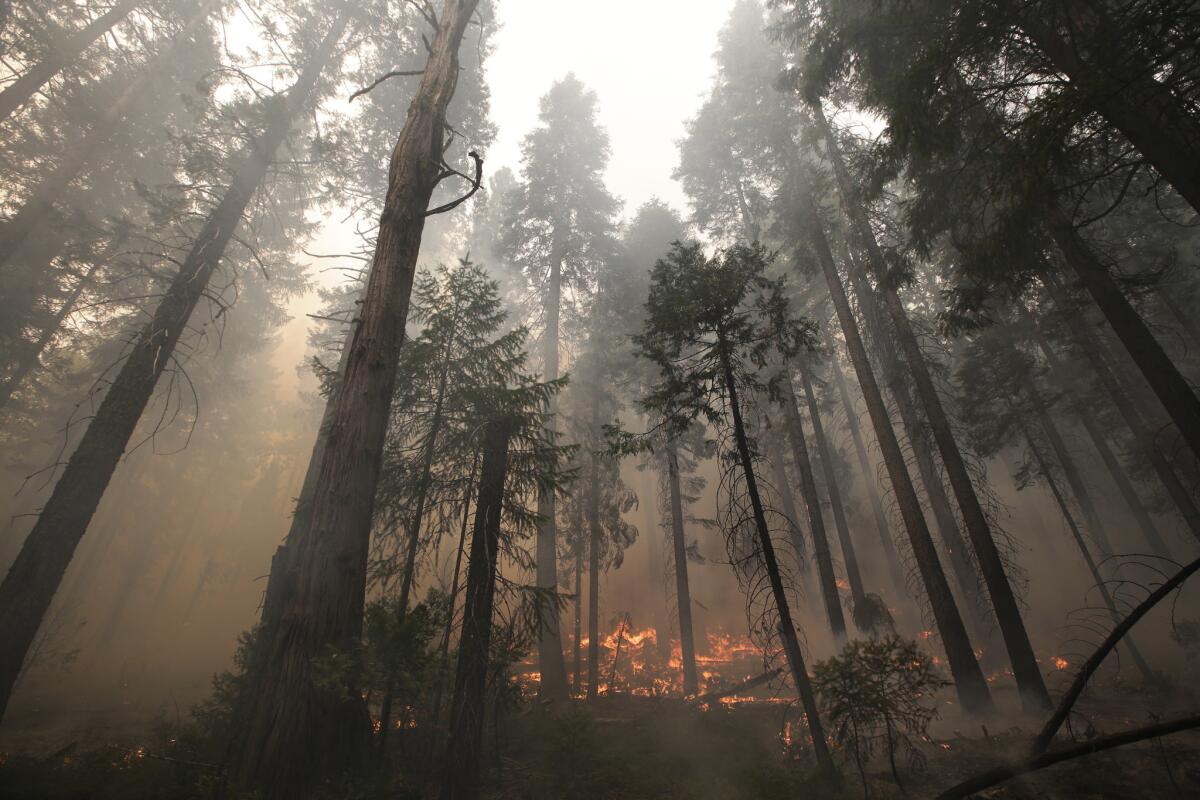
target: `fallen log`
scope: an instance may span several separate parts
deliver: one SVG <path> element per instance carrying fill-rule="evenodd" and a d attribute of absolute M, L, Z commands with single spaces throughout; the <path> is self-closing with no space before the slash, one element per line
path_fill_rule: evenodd
<path fill-rule="evenodd" d="M 706 704 L 718 701 L 723 698 L 734 695 L 740 692 L 755 688 L 768 682 L 782 674 L 782 668 L 777 668 L 750 678 L 738 684 L 691 698 L 691 702 L 699 704 Z"/>
<path fill-rule="evenodd" d="M 1054 751 L 1045 752 L 1014 765 L 998 767 L 973 777 L 939 794 L 935 800 L 961 800 L 973 794 L 1020 775 L 1030 773 L 1061 762 L 1089 755 L 1109 749 L 1190 729 L 1200 727 L 1200 715 L 1186 717 L 1099 738 L 1072 747 Z"/>

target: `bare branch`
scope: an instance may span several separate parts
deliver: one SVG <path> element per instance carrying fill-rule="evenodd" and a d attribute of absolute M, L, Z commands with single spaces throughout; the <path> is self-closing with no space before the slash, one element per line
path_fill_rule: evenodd
<path fill-rule="evenodd" d="M 468 154 L 475 163 L 475 173 L 470 190 L 464 195 L 455 200 L 432 209 L 426 211 L 423 215 L 427 217 L 449 211 L 460 205 L 476 193 L 480 189 L 482 178 L 482 159 L 476 151 L 472 150 Z M 467 176 L 448 167 L 446 175 L 457 175 L 465 178 Z"/>
<path fill-rule="evenodd" d="M 355 92 L 348 98 L 348 102 L 352 102 L 358 97 L 368 93 L 387 80 L 394 77 L 417 76 L 424 74 L 424 70 L 395 70 L 387 73 L 377 79 L 368 86 Z"/>

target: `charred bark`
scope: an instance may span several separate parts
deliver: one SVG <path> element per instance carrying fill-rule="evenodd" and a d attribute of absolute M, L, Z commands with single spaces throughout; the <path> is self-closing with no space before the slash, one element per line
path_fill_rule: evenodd
<path fill-rule="evenodd" d="M 287 545 L 279 603 L 261 627 L 267 654 L 259 674 L 250 682 L 250 704 L 233 751 L 233 774 L 242 782 L 261 788 L 267 798 L 294 796 L 350 767 L 368 728 L 362 703 L 316 686 L 313 659 L 330 648 L 350 650 L 361 640 L 366 564 L 374 499 L 417 257 L 433 188 L 446 173 L 442 168 L 446 131 L 446 111 L 458 78 L 458 48 L 477 4 L 476 0 L 446 0 L 423 72 L 391 159 L 388 188 L 380 221 L 374 260 L 346 364 L 305 527 Z"/>
<path fill-rule="evenodd" d="M 488 423 L 484 431 L 483 455 L 464 602 L 463 620 L 451 713 L 445 777 L 441 794 L 442 800 L 473 800 L 479 797 L 479 777 L 483 738 L 487 678 L 489 670 L 492 621 L 509 442 L 516 426 L 516 418 L 504 417 Z"/>
<path fill-rule="evenodd" d="M 785 375 L 782 381 L 782 402 L 789 441 L 793 452 L 793 460 L 800 474 L 802 494 L 806 507 L 819 583 L 831 631 L 839 645 L 845 641 L 847 635 L 845 619 L 837 586 L 832 558 L 810 456 L 790 377 Z"/>
<path fill-rule="evenodd" d="M 898 597 L 906 597 L 907 583 L 895 547 L 881 502 L 860 428 L 856 410 L 851 400 L 841 368 L 835 356 L 831 361 L 831 367 L 839 394 L 847 419 L 847 424 L 855 449 L 860 471 L 880 543 L 891 581 Z"/>
<path fill-rule="evenodd" d="M 834 769 L 815 697 L 805 665 L 766 519 L 765 511 L 759 492 L 746 432 L 741 414 L 736 383 L 726 342 L 722 339 L 717 346 L 720 354 L 729 410 L 732 417 L 735 443 L 752 509 L 758 536 L 760 553 L 767 573 L 778 618 L 779 630 L 792 677 L 804 710 L 817 761 L 822 768 L 830 771 Z"/>
<path fill-rule="evenodd" d="M 1030 709 L 1048 709 L 1050 701 L 1017 601 L 986 517 L 921 349 L 898 294 L 889 282 L 882 254 L 841 155 L 838 143 L 819 103 L 813 105 L 813 113 L 821 129 L 834 170 L 843 209 L 867 255 L 878 284 L 878 288 L 931 430 L 956 499 L 994 611 L 1024 705 Z"/>
<path fill-rule="evenodd" d="M 668 442 L 667 449 L 668 483 L 670 494 L 671 528 L 676 589 L 676 604 L 678 609 L 682 667 L 684 676 L 683 689 L 684 696 L 695 695 L 699 690 L 694 641 L 682 497 L 681 491 L 677 449 L 674 442 Z"/>
<path fill-rule="evenodd" d="M 971 713 L 988 713 L 994 708 L 989 689 L 974 654 L 968 634 L 940 562 L 894 430 L 840 278 L 814 202 L 810 195 L 800 198 L 804 204 L 804 223 L 820 264 L 874 428 L 936 624 L 941 636 L 958 696 L 965 710 Z"/>
<path fill-rule="evenodd" d="M 802 387 L 804 392 L 815 439 L 835 522 L 835 527 L 842 550 L 847 578 L 856 612 L 864 611 L 867 600 L 856 553 L 847 522 L 841 494 L 832 460 L 832 455 L 820 416 L 819 408 L 806 365 L 801 365 L 799 371 Z"/>

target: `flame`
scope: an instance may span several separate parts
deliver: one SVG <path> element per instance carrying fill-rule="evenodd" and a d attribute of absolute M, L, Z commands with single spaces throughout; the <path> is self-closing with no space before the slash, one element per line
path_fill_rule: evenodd
<path fill-rule="evenodd" d="M 924 640 L 927 640 L 931 638 L 933 634 L 933 630 L 923 630 L 919 632 L 919 637 Z"/>
<path fill-rule="evenodd" d="M 843 579 L 839 578 L 835 580 L 836 587 L 843 590 L 849 590 L 850 588 L 849 584 Z"/>
<path fill-rule="evenodd" d="M 1068 660 L 1059 656 L 1053 656 L 1052 659 L 1054 666 L 1056 670 L 1066 670 L 1070 665 Z"/>

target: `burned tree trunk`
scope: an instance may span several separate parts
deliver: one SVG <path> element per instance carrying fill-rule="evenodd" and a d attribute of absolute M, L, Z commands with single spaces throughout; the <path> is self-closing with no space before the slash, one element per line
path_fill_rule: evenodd
<path fill-rule="evenodd" d="M 886 326 L 873 291 L 865 279 L 865 270 L 855 262 L 856 257 L 846 248 L 843 253 L 850 281 L 867 329 L 875 346 L 877 356 L 885 375 L 885 384 L 891 393 L 905 434 L 912 449 L 920 480 L 926 491 L 940 540 L 949 558 L 952 573 L 963 597 L 977 602 L 981 591 L 978 573 L 968 557 L 968 547 L 962 536 L 956 515 L 945 491 L 940 469 L 929 446 L 927 428 L 918 412 L 905 378 L 906 373 L 895 350 L 892 333 Z M 991 625 L 989 614 L 982 610 L 983 603 L 971 602 L 978 630 L 988 630 Z"/>
<path fill-rule="evenodd" d="M 668 481 L 670 496 L 671 530 L 676 588 L 676 604 L 678 609 L 682 667 L 684 676 L 683 691 L 685 696 L 696 694 L 699 689 L 695 653 L 684 522 L 677 449 L 673 441 L 667 444 Z"/>
<path fill-rule="evenodd" d="M 445 776 L 441 794 L 442 800 L 473 800 L 479 797 L 479 779 L 485 711 L 485 698 L 490 661 L 491 632 L 509 443 L 516 424 L 515 418 L 504 417 L 489 422 L 484 431 L 483 456 L 465 593 L 463 619 L 451 712 Z"/>
<path fill-rule="evenodd" d="M 91 44 L 111 30 L 145 0 L 121 0 L 107 11 L 57 45 L 52 45 L 43 60 L 33 65 L 0 92 L 0 123 L 32 99 L 34 95 L 65 68 L 71 65 Z"/>
<path fill-rule="evenodd" d="M 847 522 L 843 503 L 832 459 L 832 453 L 821 422 L 819 408 L 806 365 L 801 365 L 799 371 L 815 439 L 835 522 L 835 527 L 842 550 L 844 564 L 856 614 L 863 612 L 868 604 L 856 553 Z"/>
<path fill-rule="evenodd" d="M 818 578 L 830 628 L 839 646 L 846 638 L 846 624 L 837 587 L 832 559 L 807 443 L 790 379 L 785 375 L 782 385 L 782 402 L 789 441 L 793 452 L 793 459 L 800 474 L 802 493 L 807 511 Z"/>
<path fill-rule="evenodd" d="M 577 538 L 577 544 L 575 549 L 574 582 L 575 601 L 573 605 L 574 614 L 573 625 L 573 651 L 571 689 L 571 694 L 577 696 L 580 690 L 582 655 L 582 614 L 583 592 L 584 527 L 582 510 L 575 518 L 574 534 Z"/>
<path fill-rule="evenodd" d="M 870 462 L 860 428 L 856 410 L 851 400 L 841 368 L 835 356 L 831 361 L 831 367 L 839 394 L 847 419 L 847 424 L 855 449 L 861 475 L 871 508 L 881 547 L 891 580 L 898 597 L 905 597 L 907 584 L 891 534 L 877 489 L 875 485 Z"/>
<path fill-rule="evenodd" d="M 304 109 L 348 22 L 344 13 L 334 24 L 286 97 L 272 98 L 268 126 L 259 140 L 241 156 L 241 163 L 218 205 L 212 210 L 158 307 L 131 347 L 121 367 L 0 588 L 0 712 L 2 716 L 22 662 L 76 548 L 89 523 L 163 371 L 172 361 L 173 353 L 191 315 L 203 295 L 246 208 L 267 173 L 275 153 L 289 133 L 293 119 Z"/>
<path fill-rule="evenodd" d="M 308 514 L 308 524 L 287 544 L 281 595 L 261 627 L 266 655 L 246 694 L 250 698 L 233 752 L 233 774 L 242 782 L 260 787 L 268 798 L 296 796 L 315 783 L 348 767 L 367 728 L 362 703 L 316 684 L 312 659 L 331 648 L 350 650 L 361 638 L 366 565 L 374 498 L 421 235 L 434 187 L 446 175 L 441 158 L 445 150 L 446 110 L 458 80 L 458 48 L 477 4 L 476 0 L 446 0 L 421 79 L 393 154 L 373 265 L 349 353 Z"/>
<path fill-rule="evenodd" d="M 843 209 L 868 257 L 879 286 L 878 290 L 889 317 L 937 446 L 987 589 L 1024 705 L 1031 709 L 1048 709 L 1050 700 L 1009 579 L 986 517 L 921 349 L 898 294 L 886 278 L 886 266 L 868 219 L 842 159 L 838 143 L 817 102 L 813 107 L 813 114 L 819 125 L 832 163 Z"/>
<path fill-rule="evenodd" d="M 814 202 L 810 195 L 803 195 L 805 223 L 826 281 L 843 334 L 866 404 L 907 531 L 914 555 L 946 653 L 958 696 L 965 710 L 972 713 L 985 713 L 994 709 L 989 689 L 974 654 L 968 634 L 939 561 L 896 435 L 893 429 L 844 288 L 839 276 Z"/>
<path fill-rule="evenodd" d="M 721 358 L 729 410 L 731 414 L 737 451 L 752 509 L 761 557 L 767 572 L 779 625 L 779 630 L 794 683 L 804 710 L 816 757 L 822 768 L 832 771 L 833 765 L 816 701 L 799 644 L 786 593 L 766 519 L 766 513 L 759 493 L 755 472 L 740 408 L 736 383 L 726 343 L 722 339 L 717 345 Z"/>

